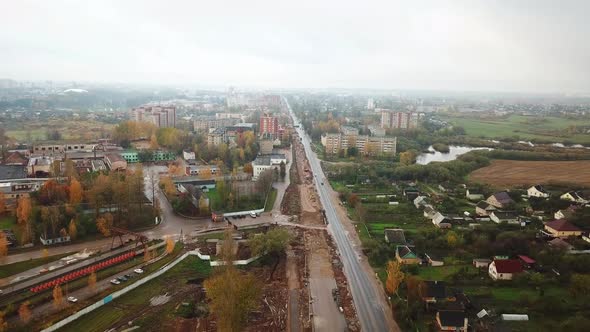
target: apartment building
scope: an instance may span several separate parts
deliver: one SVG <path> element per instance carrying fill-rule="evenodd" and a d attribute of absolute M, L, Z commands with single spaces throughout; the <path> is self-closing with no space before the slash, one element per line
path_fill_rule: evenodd
<path fill-rule="evenodd" d="M 328 154 L 337 154 L 342 150 L 346 150 L 351 147 L 356 147 L 361 155 L 395 155 L 397 141 L 396 137 L 379 137 L 364 135 L 344 135 L 343 133 L 333 134 L 326 134 L 321 137 L 321 142 Z"/>
<path fill-rule="evenodd" d="M 221 144 L 226 142 L 226 133 L 224 128 L 211 128 L 207 136 L 207 142 L 208 146 L 217 146 Z"/>
<path fill-rule="evenodd" d="M 381 110 L 381 128 L 404 129 L 410 129 L 417 128 L 418 124 L 418 120 L 419 116 L 418 113 L 412 112 L 407 112 L 387 110 Z"/>
<path fill-rule="evenodd" d="M 273 116 L 271 115 L 265 114 L 260 117 L 260 135 L 271 135 L 275 139 L 278 135 L 279 124 L 278 123 L 278 117 Z"/>
<path fill-rule="evenodd" d="M 139 122 L 144 122 L 151 123 L 155 125 L 160 128 L 171 127 L 175 127 L 176 123 L 176 107 L 172 105 L 167 106 L 145 105 L 139 107 L 133 108 L 131 112 L 131 117 L 134 121 Z"/>
<path fill-rule="evenodd" d="M 237 124 L 242 120 L 234 118 L 225 118 L 205 117 L 201 117 L 196 119 L 193 123 L 193 127 L 194 131 L 199 132 L 208 132 L 210 128 L 222 128 L 232 126 Z"/>

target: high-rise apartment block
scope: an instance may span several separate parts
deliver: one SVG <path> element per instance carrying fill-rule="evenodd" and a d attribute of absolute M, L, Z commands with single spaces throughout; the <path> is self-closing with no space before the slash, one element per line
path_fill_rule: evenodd
<path fill-rule="evenodd" d="M 404 129 L 410 129 L 417 128 L 418 124 L 418 113 L 412 112 L 407 112 L 387 110 L 381 110 L 381 128 Z"/>
<path fill-rule="evenodd" d="M 176 106 L 157 106 L 146 105 L 138 107 L 132 109 L 132 119 L 137 122 L 146 122 L 151 123 L 161 128 L 168 127 L 175 127 L 176 123 Z"/>
<path fill-rule="evenodd" d="M 332 133 L 324 134 L 321 138 L 321 142 L 325 149 L 326 153 L 331 154 L 336 154 L 343 150 L 347 150 L 348 148 L 355 147 L 358 149 L 359 154 L 366 155 L 395 155 L 397 141 L 396 137 L 379 137 L 364 135 L 359 135 L 348 132 L 351 134 L 339 133 Z"/>
<path fill-rule="evenodd" d="M 278 121 L 278 117 L 276 117 L 271 115 L 265 114 L 260 117 L 260 125 L 259 132 L 261 136 L 266 136 L 270 135 L 272 138 L 276 138 L 278 134 L 279 126 Z"/>

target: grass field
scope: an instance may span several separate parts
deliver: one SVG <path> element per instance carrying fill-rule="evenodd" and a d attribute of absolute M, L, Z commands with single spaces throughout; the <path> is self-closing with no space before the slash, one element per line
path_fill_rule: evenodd
<path fill-rule="evenodd" d="M 578 134 L 569 134 L 566 129 L 570 126 L 590 126 L 590 121 L 550 117 L 531 117 L 512 115 L 505 118 L 484 118 L 480 119 L 473 117 L 455 117 L 451 116 L 442 118 L 465 129 L 467 135 L 475 137 L 497 138 L 518 136 L 522 139 L 539 139 L 559 142 L 570 141 L 574 143 L 585 144 L 590 144 L 590 135 Z"/>
<path fill-rule="evenodd" d="M 127 315 L 145 308 L 150 299 L 155 296 L 161 295 L 164 290 L 175 284 L 184 284 L 191 279 L 208 276 L 212 269 L 206 261 L 202 261 L 195 256 L 189 256 L 165 274 L 143 285 L 108 304 L 88 314 L 74 322 L 64 327 L 59 331 L 104 331 L 121 319 Z"/>
<path fill-rule="evenodd" d="M 103 137 L 103 134 L 111 131 L 114 126 L 113 125 L 95 121 L 79 120 L 81 121 L 73 120 L 66 121 L 53 119 L 46 122 L 36 122 L 28 123 L 21 128 L 12 128 L 6 131 L 5 135 L 18 141 L 25 141 L 29 139 L 34 140 L 47 140 L 47 131 L 55 129 L 59 131 L 63 139 L 70 140 L 88 140 Z"/>
<path fill-rule="evenodd" d="M 476 170 L 469 175 L 470 180 L 475 182 L 486 183 L 498 187 L 512 187 L 548 183 L 568 183 L 583 186 L 590 187 L 590 161 L 522 161 L 500 160 L 494 160 L 489 166 Z"/>

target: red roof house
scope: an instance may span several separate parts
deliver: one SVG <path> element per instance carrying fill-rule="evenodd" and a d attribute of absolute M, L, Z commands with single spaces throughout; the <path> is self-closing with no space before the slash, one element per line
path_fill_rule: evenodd
<path fill-rule="evenodd" d="M 491 278 L 495 280 L 512 280 L 514 275 L 523 272 L 523 268 L 521 262 L 516 259 L 495 259 L 489 266 L 488 272 Z"/>
<path fill-rule="evenodd" d="M 576 226 L 570 223 L 564 219 L 558 219 L 560 220 L 555 220 L 545 223 L 544 227 L 546 231 L 555 237 L 563 237 L 578 236 L 582 235 L 582 230 Z"/>

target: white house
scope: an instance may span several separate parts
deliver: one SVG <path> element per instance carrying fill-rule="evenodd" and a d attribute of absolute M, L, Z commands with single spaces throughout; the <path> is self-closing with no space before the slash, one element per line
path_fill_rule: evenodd
<path fill-rule="evenodd" d="M 587 204 L 588 202 L 588 200 L 584 199 L 579 192 L 570 191 L 560 196 L 560 199 L 565 200 L 566 200 L 582 204 Z"/>
<path fill-rule="evenodd" d="M 517 223 L 519 215 L 517 213 L 509 211 L 492 211 L 489 215 L 490 219 L 496 223 L 500 223 L 504 222 L 509 223 Z"/>
<path fill-rule="evenodd" d="M 496 259 L 489 264 L 488 270 L 490 277 L 494 280 L 512 280 L 515 275 L 523 272 L 523 268 L 519 260 L 513 259 Z"/>
<path fill-rule="evenodd" d="M 424 196 L 419 196 L 415 198 L 413 202 L 416 208 L 418 209 L 423 206 L 426 206 L 427 204 L 426 197 Z"/>
<path fill-rule="evenodd" d="M 187 161 L 191 160 L 195 160 L 196 158 L 195 152 L 185 151 L 183 149 L 183 159 Z"/>
<path fill-rule="evenodd" d="M 541 185 L 536 185 L 527 189 L 527 195 L 530 199 L 530 197 L 544 198 L 548 198 L 550 197 L 550 193 L 545 190 Z"/>
<path fill-rule="evenodd" d="M 482 200 L 484 199 L 484 195 L 475 191 L 472 189 L 467 189 L 466 192 L 466 198 L 473 201 Z"/>

